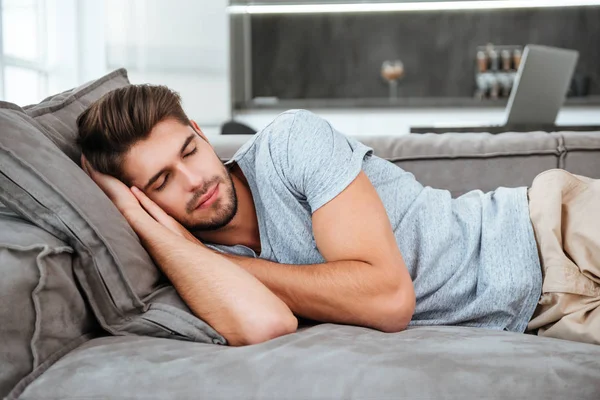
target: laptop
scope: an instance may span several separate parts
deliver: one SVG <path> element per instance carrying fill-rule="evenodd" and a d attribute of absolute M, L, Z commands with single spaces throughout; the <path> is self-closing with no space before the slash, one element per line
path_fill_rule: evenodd
<path fill-rule="evenodd" d="M 557 115 L 565 100 L 579 56 L 579 51 L 534 45 L 527 45 L 524 50 L 522 62 L 519 66 L 507 105 L 504 125 L 543 124 L 551 125 L 555 123 Z"/>
<path fill-rule="evenodd" d="M 433 126 L 475 127 L 479 128 L 492 127 L 535 125 L 554 125 L 559 111 L 563 104 L 579 57 L 579 51 L 537 45 L 527 45 L 524 50 L 521 62 L 519 66 L 506 108 L 503 120 L 500 124 L 491 124 L 487 122 L 465 122 L 453 124 L 444 123 Z"/>

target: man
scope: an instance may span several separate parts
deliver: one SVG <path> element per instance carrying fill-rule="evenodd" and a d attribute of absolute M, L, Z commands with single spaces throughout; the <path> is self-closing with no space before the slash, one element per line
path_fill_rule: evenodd
<path fill-rule="evenodd" d="M 324 120 L 305 110 L 287 111 L 245 143 L 228 162 L 222 163 L 196 123 L 185 116 L 178 94 L 163 86 L 132 85 L 108 93 L 78 117 L 83 168 L 114 202 L 193 313 L 208 322 L 233 345 L 257 343 L 297 330 L 297 316 L 319 321 L 366 326 L 386 332 L 398 332 L 410 325 L 465 325 L 520 332 L 539 329 L 540 334 L 600 344 L 598 308 L 600 301 L 600 250 L 597 224 L 590 223 L 590 215 L 600 222 L 600 182 L 555 169 L 538 175 L 531 188 L 502 188 L 486 193 L 476 190 L 452 200 L 449 191 L 424 187 L 408 172 L 376 156 L 371 148 L 336 131 Z M 562 227 L 570 224 L 572 232 L 556 241 Z M 568 219 L 561 217 L 561 208 L 573 210 Z M 578 192 L 571 202 L 565 201 L 566 193 Z M 560 281 L 566 270 L 572 278 Z M 547 181 L 553 181 L 553 190 L 547 190 Z M 566 254 L 566 244 L 575 250 Z"/>

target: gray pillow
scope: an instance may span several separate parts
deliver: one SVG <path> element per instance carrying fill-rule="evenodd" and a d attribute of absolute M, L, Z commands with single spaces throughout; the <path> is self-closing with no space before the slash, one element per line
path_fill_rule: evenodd
<path fill-rule="evenodd" d="M 43 127 L 16 105 L 0 101 L 0 201 L 27 219 L 70 245 L 74 250 L 73 269 L 77 280 L 89 301 L 96 317 L 103 328 L 114 334 L 138 334 L 220 344 L 226 344 L 226 340 L 209 325 L 193 315 L 174 289 L 159 271 L 125 219 L 102 191 L 84 172 L 42 133 Z M 65 126 L 71 126 L 77 116 L 73 112 L 60 119 Z"/>
<path fill-rule="evenodd" d="M 122 68 L 114 71 L 101 78 L 84 84 L 76 88 L 48 97 L 38 104 L 28 105 L 23 108 L 27 115 L 35 119 L 44 134 L 62 151 L 75 162 L 79 163 L 80 152 L 76 144 L 77 132 L 76 117 L 92 103 L 111 90 L 130 85 L 126 70 Z"/>
<path fill-rule="evenodd" d="M 71 257 L 74 250 L 64 242 L 16 215 L 0 204 L 0 366 L 0 398 L 4 398 L 18 382 L 20 387 L 26 385 L 39 375 L 56 360 L 74 348 L 93 337 L 92 332 L 100 330 L 77 287 L 73 274 Z"/>

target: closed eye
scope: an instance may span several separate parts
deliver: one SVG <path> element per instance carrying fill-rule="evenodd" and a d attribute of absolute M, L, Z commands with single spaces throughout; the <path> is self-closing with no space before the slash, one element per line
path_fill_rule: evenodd
<path fill-rule="evenodd" d="M 197 152 L 197 147 L 195 148 L 191 151 L 183 156 L 184 158 L 194 154 Z"/>
<path fill-rule="evenodd" d="M 167 173 L 163 182 L 160 186 L 155 189 L 155 191 L 160 191 L 164 189 L 169 179 L 170 174 Z M 192 155 L 196 153 L 197 153 L 197 147 L 196 147 L 188 153 L 182 156 L 184 157 L 184 158 Z"/>
<path fill-rule="evenodd" d="M 170 174 L 167 173 L 165 176 L 165 177 L 162 184 L 154 190 L 157 191 L 161 191 L 165 187 L 167 182 L 168 182 Z"/>

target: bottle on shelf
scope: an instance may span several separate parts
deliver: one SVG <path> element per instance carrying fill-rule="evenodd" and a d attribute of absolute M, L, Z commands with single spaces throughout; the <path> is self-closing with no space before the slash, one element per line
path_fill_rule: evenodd
<path fill-rule="evenodd" d="M 475 97 L 479 99 L 493 99 L 504 98 L 509 96 L 513 86 L 517 71 L 520 65 L 523 47 L 514 45 L 496 45 L 489 43 L 484 46 L 478 46 L 476 52 L 475 82 L 476 84 Z"/>

